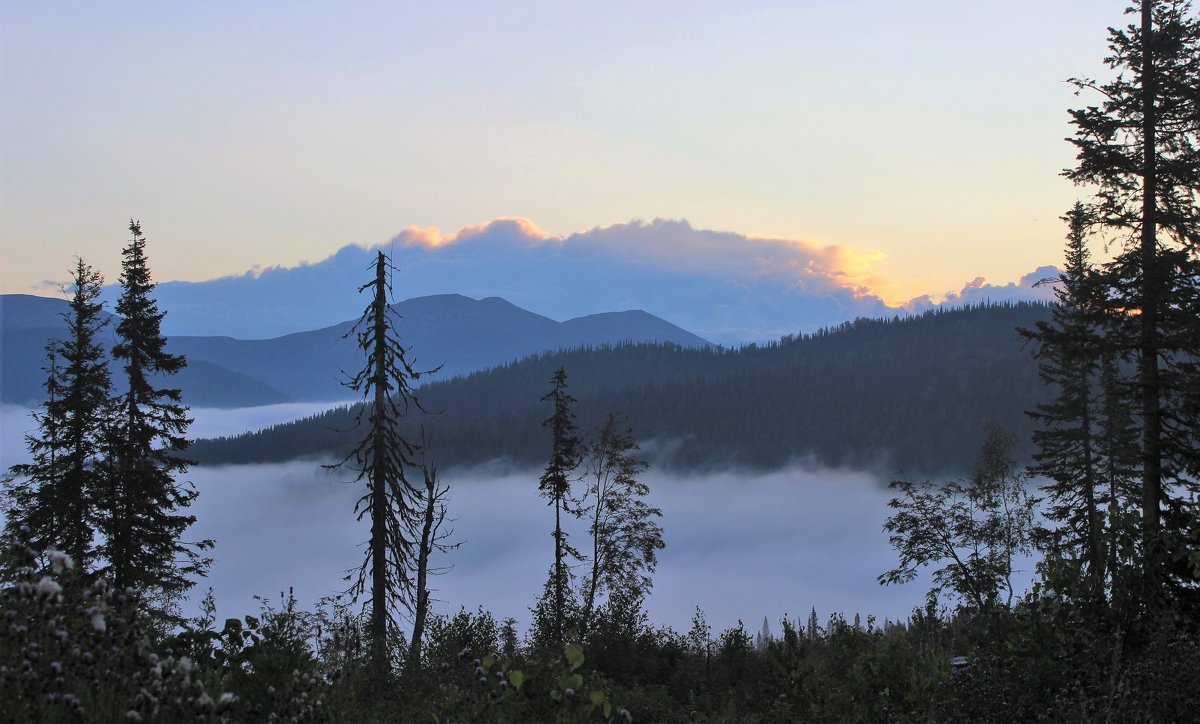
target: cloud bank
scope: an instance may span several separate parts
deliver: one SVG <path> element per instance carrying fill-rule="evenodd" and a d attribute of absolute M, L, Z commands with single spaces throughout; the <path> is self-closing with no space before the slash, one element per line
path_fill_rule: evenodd
<path fill-rule="evenodd" d="M 400 271 L 393 281 L 397 300 L 430 294 L 457 293 L 476 298 L 499 296 L 523 308 L 559 320 L 601 312 L 642 309 L 711 340 L 727 344 L 764 340 L 862 317 L 886 316 L 924 310 L 936 305 L 1048 297 L 1048 290 L 1031 287 L 1049 268 L 1042 268 L 1014 283 L 993 286 L 980 277 L 945 296 L 926 295 L 895 307 L 871 291 L 872 268 L 883 255 L 799 240 L 756 238 L 730 232 L 696 229 L 684 220 L 660 219 L 613 224 L 565 236 L 552 235 L 524 218 L 500 218 L 446 234 L 435 228 L 409 227 L 385 243 L 369 247 L 347 245 L 323 261 L 292 267 L 268 267 L 204 282 L 169 282 L 159 286 L 160 306 L 168 312 L 163 329 L 170 334 L 223 334 L 243 338 L 262 338 L 329 325 L 358 316 L 364 303 L 353 291 L 364 282 L 375 250 L 388 251 Z"/>
<path fill-rule="evenodd" d="M 923 295 L 910 300 L 901 306 L 909 312 L 918 313 L 941 305 L 958 306 L 991 302 L 1012 302 L 1026 300 L 1053 301 L 1055 288 L 1060 271 L 1057 266 L 1043 266 L 1021 277 L 1017 282 L 1000 285 L 989 284 L 984 277 L 977 277 L 963 286 L 959 292 L 951 292 L 936 300 L 931 295 Z"/>

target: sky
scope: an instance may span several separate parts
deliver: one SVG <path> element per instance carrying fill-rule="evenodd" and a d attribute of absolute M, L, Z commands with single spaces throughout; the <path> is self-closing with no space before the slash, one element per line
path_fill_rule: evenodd
<path fill-rule="evenodd" d="M 433 251 L 499 219 L 517 219 L 560 241 L 663 218 L 726 235 L 722 254 L 706 253 L 677 238 L 664 258 L 722 268 L 731 257 L 753 263 L 760 238 L 818 251 L 848 287 L 895 305 L 960 290 L 978 278 L 1005 285 L 1059 259 L 1064 229 L 1059 217 L 1080 193 L 1058 174 L 1072 163 L 1067 108 L 1081 104 L 1064 80 L 1075 75 L 1104 76 L 1106 26 L 1123 22 L 1123 0 L 703 2 L 215 2 L 198 3 L 6 3 L 0 13 L 0 293 L 54 292 L 77 254 L 115 281 L 131 215 L 142 220 L 157 281 L 198 281 L 323 260 L 348 244 L 369 246 L 421 235 Z"/>

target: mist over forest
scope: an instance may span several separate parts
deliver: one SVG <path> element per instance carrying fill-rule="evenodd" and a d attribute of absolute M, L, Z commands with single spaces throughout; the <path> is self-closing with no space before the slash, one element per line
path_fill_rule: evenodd
<path fill-rule="evenodd" d="M 823 621 L 834 610 L 902 621 L 924 601 L 920 585 L 882 588 L 874 578 L 891 566 L 894 555 L 881 529 L 887 510 L 887 484 L 868 473 L 794 468 L 768 473 L 732 473 L 684 477 L 651 472 L 643 476 L 650 488 L 649 502 L 662 509 L 666 548 L 660 553 L 653 591 L 645 606 L 652 623 L 686 631 L 697 604 L 720 631 L 735 626 L 740 619 L 757 632 L 766 617 L 777 634 L 782 617 L 806 617 L 814 606 Z M 238 465 L 196 469 L 189 475 L 201 493 L 191 536 L 216 538 L 216 563 L 204 583 L 216 591 L 221 612 L 253 610 L 252 594 L 275 596 L 293 585 L 303 606 L 344 588 L 342 573 L 358 564 L 367 531 L 349 515 L 359 490 L 341 482 L 345 478 L 308 462 L 271 465 Z M 450 477 L 454 537 L 462 546 L 434 561 L 452 568 L 432 581 L 439 614 L 482 606 L 499 617 L 515 617 L 522 632 L 528 628 L 531 607 L 551 561 L 545 524 L 547 505 L 537 494 L 538 469 L 498 474 L 488 470 L 463 470 Z M 577 524 L 576 541 L 586 532 Z"/>
<path fill-rule="evenodd" d="M 651 503 L 662 509 L 667 546 L 662 552 L 647 610 L 653 623 L 685 631 L 697 605 L 719 631 L 736 626 L 739 620 L 758 632 L 765 617 L 777 634 L 782 617 L 806 617 L 814 607 L 823 621 L 834 611 L 901 621 L 923 602 L 922 585 L 881 587 L 874 578 L 893 563 L 894 554 L 882 531 L 888 497 L 887 480 L 867 472 L 794 466 L 769 472 L 747 470 L 702 474 L 645 473 Z M 345 473 L 323 469 L 330 459 L 268 464 L 196 466 L 185 477 L 201 493 L 192 509 L 198 520 L 186 536 L 216 539 L 215 564 L 183 608 L 193 616 L 207 588 L 212 587 L 221 617 L 257 610 L 254 595 L 276 602 L 291 587 L 305 608 L 345 589 L 344 572 L 357 565 L 369 530 L 351 514 L 360 490 Z M 500 617 L 514 617 L 523 632 L 528 627 L 530 606 L 550 564 L 545 501 L 537 495 L 538 469 L 506 466 L 457 469 L 444 479 L 451 485 L 450 507 L 459 547 L 434 561 L 450 569 L 433 579 L 435 610 L 443 615 L 482 606 Z M 324 406 L 319 403 L 229 410 L 193 409 L 195 429 L 218 435 L 302 417 Z M 26 408 L 2 407 L 4 467 L 23 461 L 19 437 L 29 425 Z"/>

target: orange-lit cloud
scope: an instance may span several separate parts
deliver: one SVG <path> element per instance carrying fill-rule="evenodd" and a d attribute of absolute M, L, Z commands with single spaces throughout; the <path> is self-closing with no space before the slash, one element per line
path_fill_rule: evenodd
<path fill-rule="evenodd" d="M 407 247 L 424 247 L 430 249 L 436 249 L 481 236 L 503 227 L 511 227 L 518 235 L 526 237 L 533 241 L 540 241 L 555 237 L 539 228 L 529 219 L 521 217 L 500 217 L 484 223 L 466 226 L 453 233 L 445 234 L 437 227 L 429 227 L 409 226 L 393 238 L 393 241 Z"/>
<path fill-rule="evenodd" d="M 551 234 L 525 217 L 496 218 L 446 234 L 437 228 L 409 227 L 387 241 L 372 247 L 349 244 L 322 261 L 289 268 L 272 267 L 201 283 L 160 285 L 161 300 L 172 310 L 173 334 L 229 334 L 246 337 L 265 337 L 353 319 L 362 309 L 354 293 L 376 249 L 389 253 L 398 270 L 393 286 L 399 299 L 435 294 L 461 294 L 472 298 L 499 297 L 528 310 L 559 320 L 601 312 L 642 309 L 715 342 L 726 344 L 766 340 L 856 319 L 917 312 L 937 306 L 1051 297 L 1050 286 L 1032 288 L 1033 283 L 1057 272 L 1048 266 L 1010 284 L 990 284 L 980 276 L 948 294 L 939 289 L 898 303 L 885 301 L 878 292 L 892 281 L 878 273 L 885 256 L 879 252 L 802 239 L 758 238 L 736 233 L 695 228 L 685 220 L 659 219 L 612 224 L 566 235 Z M 256 315 L 244 315 L 246 306 L 255 306 Z"/>
<path fill-rule="evenodd" d="M 771 282 L 802 293 L 817 294 L 843 288 L 858 296 L 871 296 L 875 279 L 871 273 L 872 267 L 885 258 L 883 252 L 858 250 L 805 240 L 751 237 L 731 232 L 695 229 L 685 220 L 655 219 L 649 223 L 638 220 L 598 227 L 563 237 L 540 229 L 532 220 L 521 217 L 502 217 L 446 234 L 436 227 L 409 226 L 387 243 L 434 251 L 469 242 L 512 244 L 515 240 L 530 248 L 549 242 L 587 258 L 603 256 L 633 264 L 740 280 L 752 283 Z"/>

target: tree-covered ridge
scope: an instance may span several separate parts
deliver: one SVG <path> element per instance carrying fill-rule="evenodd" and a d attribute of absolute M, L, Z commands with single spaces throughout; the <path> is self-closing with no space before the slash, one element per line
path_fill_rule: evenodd
<path fill-rule="evenodd" d="M 1050 318 L 1050 307 L 1032 302 L 932 311 L 916 317 L 855 321 L 811 334 L 785 337 L 776 342 L 737 349 L 687 349 L 669 345 L 627 345 L 544 354 L 463 378 L 429 384 L 421 390 L 424 407 L 437 413 L 425 422 L 437 439 L 440 459 L 461 466 L 505 457 L 517 464 L 538 465 L 549 452 L 541 424 L 545 413 L 537 404 L 546 381 L 560 366 L 570 370 L 580 428 L 598 429 L 610 411 L 624 412 L 657 467 L 701 469 L 733 465 L 768 468 L 809 457 L 822 464 L 873 467 L 887 472 L 963 472 L 969 470 L 989 423 L 1017 432 L 1024 446 L 1016 450 L 1021 459 L 1027 458 L 1031 424 L 1025 413 L 1045 398 L 1034 361 L 1016 330 Z M 352 412 L 342 407 L 308 419 L 226 439 L 198 441 L 190 452 L 205 464 L 276 461 L 345 451 Z"/>

